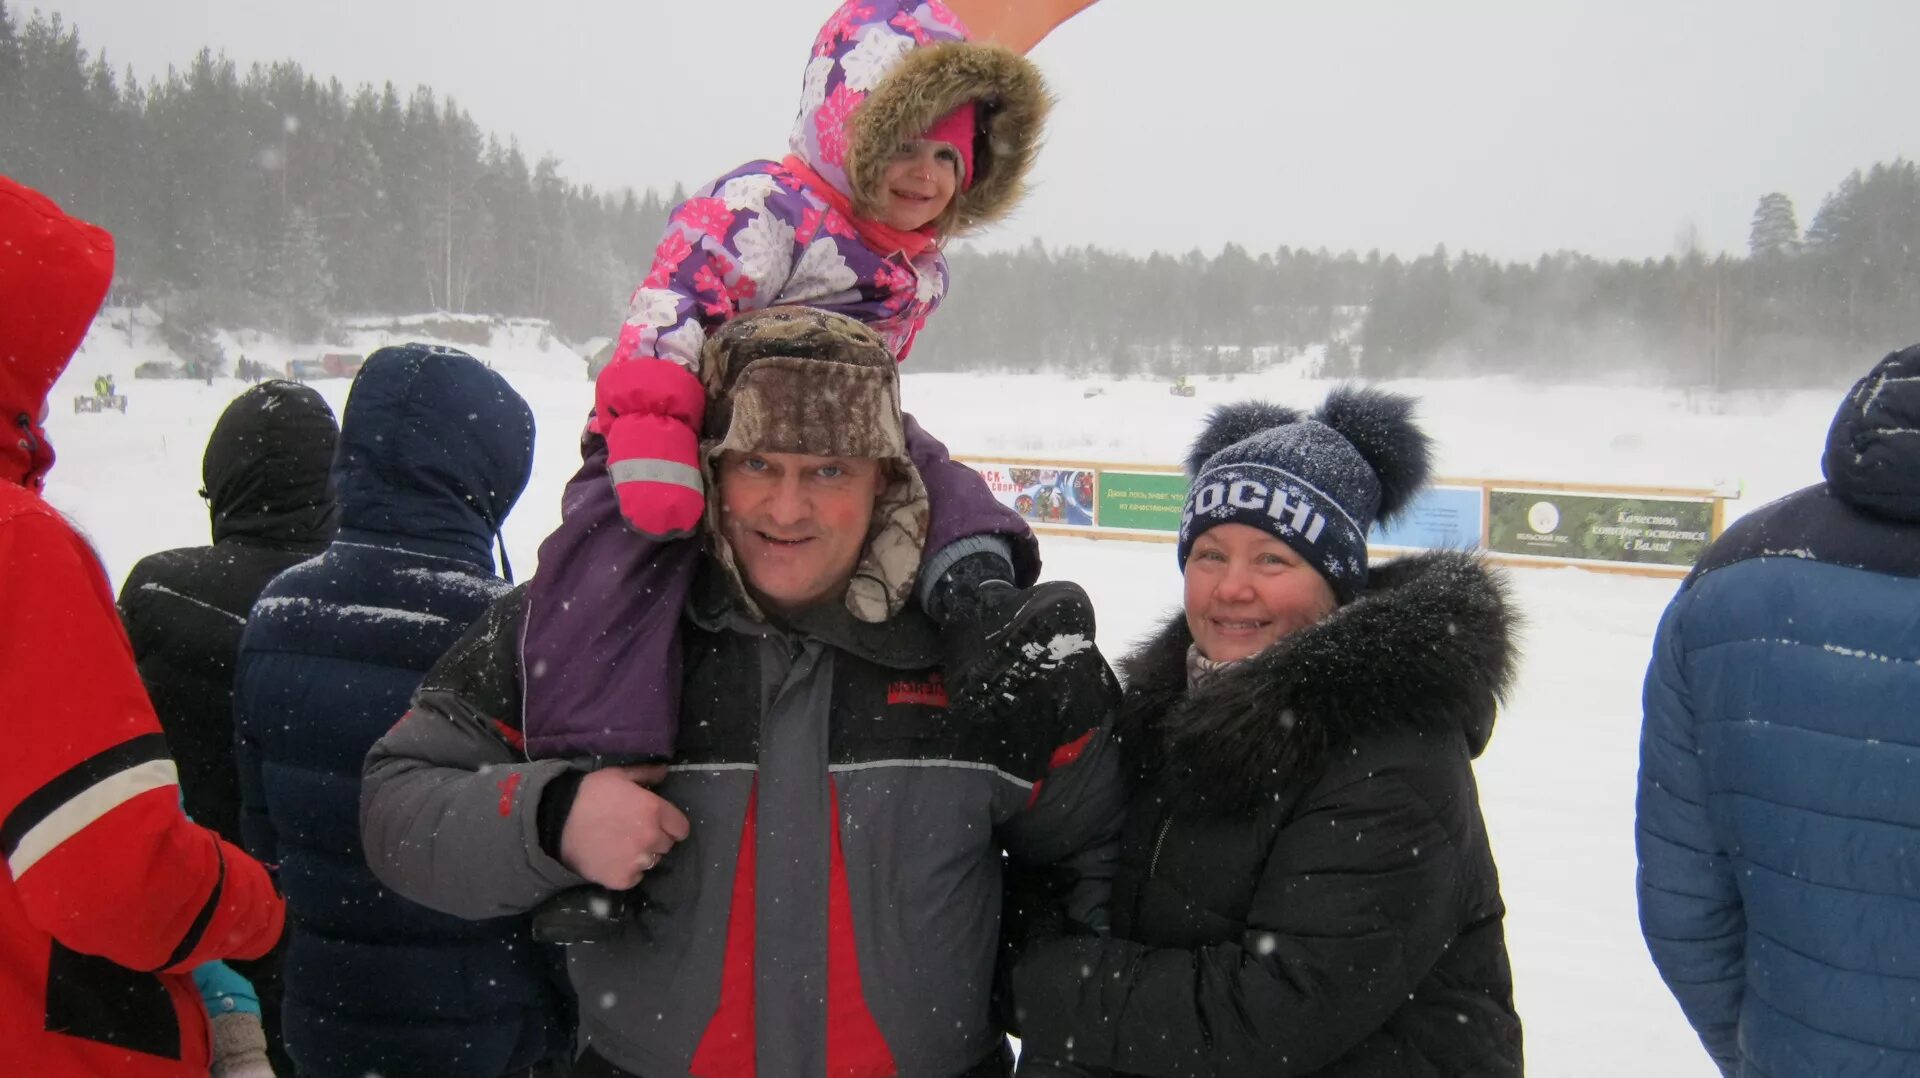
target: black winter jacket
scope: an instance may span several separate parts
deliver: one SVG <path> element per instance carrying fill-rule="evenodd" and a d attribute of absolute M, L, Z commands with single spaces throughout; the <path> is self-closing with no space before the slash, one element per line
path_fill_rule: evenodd
<path fill-rule="evenodd" d="M 1368 591 L 1326 620 L 1189 689 L 1185 662 L 1191 638 L 1180 615 L 1125 664 L 1129 686 L 1115 732 L 1133 780 L 1110 938 L 1061 937 L 1031 946 L 1015 971 L 1015 993 L 1026 1054 L 1137 1075 L 1508 1076 L 1522 1073 L 1521 1038 L 1503 932 L 1504 909 L 1470 762 L 1488 743 L 1498 697 L 1512 674 L 1512 622 L 1501 584 L 1470 555 L 1436 552 L 1375 568 Z"/>
<path fill-rule="evenodd" d="M 318 553 L 334 535 L 337 516 L 329 476 L 338 433 L 333 413 L 318 392 L 289 381 L 268 381 L 245 391 L 226 408 L 210 437 L 203 458 L 203 488 L 212 516 L 213 545 L 156 552 L 134 565 L 117 602 L 143 679 L 179 769 L 183 801 L 190 817 L 239 845 L 240 798 L 233 745 L 232 694 L 236 654 L 248 613 L 263 587 L 278 573 Z"/>

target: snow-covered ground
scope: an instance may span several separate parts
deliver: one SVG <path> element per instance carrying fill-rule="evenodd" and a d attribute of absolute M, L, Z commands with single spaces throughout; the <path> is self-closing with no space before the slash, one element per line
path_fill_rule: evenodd
<path fill-rule="evenodd" d="M 1715 1073 L 1647 959 L 1634 916 L 1632 820 L 1641 679 L 1658 615 L 1675 588 L 1673 581 L 1598 575 L 1568 568 L 1512 573 L 1526 619 L 1522 676 L 1478 771 L 1509 910 L 1508 931 L 1532 1074 L 1551 1076 L 1618 1075 L 1709 1076 Z M 1712 408 L 1681 393 L 1607 384 L 1555 388 L 1495 380 L 1404 382 L 1393 387 L 1422 396 L 1425 427 L 1438 440 L 1444 475 L 1745 488 L 1730 517 L 1815 480 L 1826 426 L 1843 389 L 1735 397 Z M 60 457 L 47 494 L 92 536 L 116 584 L 144 553 L 207 541 L 206 511 L 196 494 L 203 443 L 225 404 L 245 387 L 240 382 L 135 381 L 131 369 L 159 347 L 102 323 L 55 391 L 49 429 Z M 1056 376 L 910 375 L 905 379 L 907 407 L 958 453 L 1044 455 L 1073 459 L 1176 463 L 1211 405 L 1257 395 L 1297 406 L 1315 404 L 1328 386 L 1289 369 L 1227 381 L 1198 380 L 1195 398 L 1173 397 L 1156 381 L 1078 381 Z M 533 483 L 504 531 L 517 570 L 531 573 L 539 540 L 557 522 L 559 493 L 577 460 L 576 435 L 592 395 L 581 358 L 530 325 L 502 326 L 491 347 L 468 348 L 506 374 L 533 406 L 540 429 Z M 1117 656 L 1178 602 L 1178 578 L 1169 544 L 1044 539 L 1049 575 L 1081 581 L 1097 600 L 1103 646 Z M 109 371 L 130 400 L 128 414 L 71 414 L 71 398 Z M 256 340 L 245 348 L 249 357 L 273 361 L 332 349 L 293 350 Z M 337 411 L 344 406 L 347 382 L 315 382 Z M 378 346 L 382 333 L 356 333 L 357 347 Z"/>

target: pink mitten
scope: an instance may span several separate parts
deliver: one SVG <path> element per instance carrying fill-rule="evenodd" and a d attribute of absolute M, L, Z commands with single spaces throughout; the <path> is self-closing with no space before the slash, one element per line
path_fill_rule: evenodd
<path fill-rule="evenodd" d="M 622 515 L 634 529 L 649 539 L 664 540 L 692 535 L 698 527 L 705 507 L 704 487 L 698 463 L 698 440 L 705 407 L 705 393 L 698 378 L 678 364 L 662 359 L 633 357 L 608 365 L 597 382 L 597 398 L 608 447 L 608 466 Z"/>

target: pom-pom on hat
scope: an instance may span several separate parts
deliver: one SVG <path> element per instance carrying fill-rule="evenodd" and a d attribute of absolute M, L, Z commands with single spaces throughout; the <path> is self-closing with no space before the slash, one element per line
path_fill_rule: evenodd
<path fill-rule="evenodd" d="M 1428 480 L 1431 441 L 1412 421 L 1414 398 L 1356 386 L 1335 388 L 1316 413 L 1307 418 L 1291 408 L 1251 400 L 1216 408 L 1188 457 L 1189 487 L 1176 554 L 1183 571 L 1197 537 L 1218 524 L 1241 523 L 1266 531 L 1288 545 L 1327 580 L 1341 604 L 1363 592 L 1367 578 L 1367 535 L 1375 521 L 1394 517 Z"/>

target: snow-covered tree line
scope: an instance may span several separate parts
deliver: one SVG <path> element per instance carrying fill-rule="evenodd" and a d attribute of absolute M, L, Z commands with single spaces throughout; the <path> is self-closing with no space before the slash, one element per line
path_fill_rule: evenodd
<path fill-rule="evenodd" d="M 345 87 L 286 62 L 243 70 L 211 51 L 147 80 L 90 52 L 59 16 L 19 18 L 0 3 L 0 170 L 44 190 L 120 236 L 119 300 L 153 303 L 184 334 L 204 325 L 253 326 L 312 340 L 341 316 L 438 310 L 549 318 L 573 341 L 611 333 L 680 192 L 599 191 L 566 180 L 555 160 L 528 161 L 512 140 L 485 133 L 465 111 L 427 88 Z M 1440 248 L 1418 257 L 1289 248 L 1137 255 L 1094 247 L 979 251 L 962 245 L 949 252 L 958 288 L 915 352 L 916 369 L 1062 369 L 1162 377 L 1235 373 L 1292 350 L 1327 343 L 1327 373 L 1375 376 L 1499 372 L 1560 379 L 1628 369 L 1677 384 L 1718 388 L 1828 381 L 1856 368 L 1861 358 L 1920 338 L 1920 167 L 1899 159 L 1850 174 L 1822 203 L 1802 236 L 1791 198 L 1775 191 L 1758 198 L 1746 255 L 1706 253 L 1690 238 L 1664 257 L 1611 261 L 1560 251 L 1523 264 Z"/>

